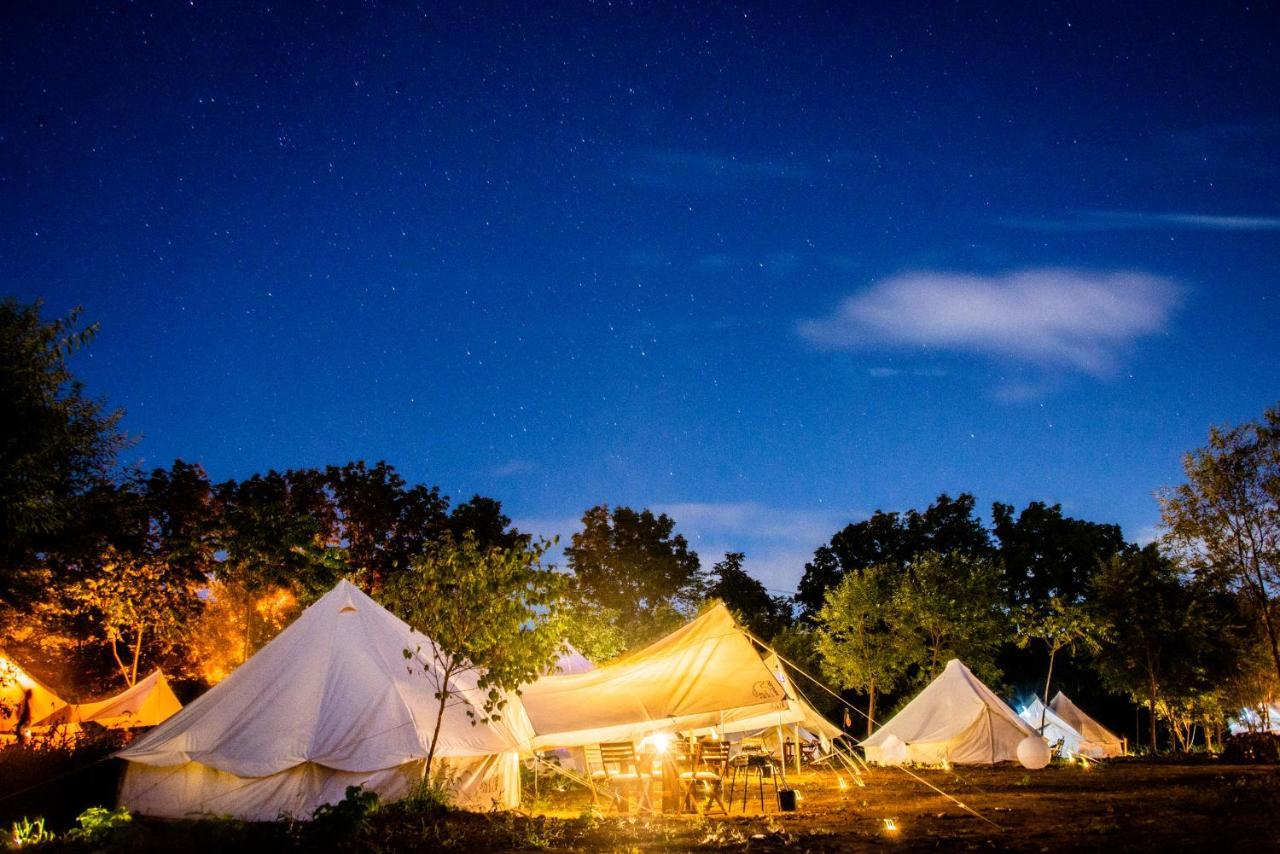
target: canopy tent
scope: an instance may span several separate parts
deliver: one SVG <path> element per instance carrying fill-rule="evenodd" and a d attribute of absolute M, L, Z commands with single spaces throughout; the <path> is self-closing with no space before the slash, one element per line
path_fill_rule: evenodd
<path fill-rule="evenodd" d="M 683 730 L 722 725 L 722 715 L 786 711 L 786 693 L 722 602 L 717 602 L 696 619 L 647 647 L 588 672 L 545 677 L 522 689 L 522 699 L 536 735 L 534 742 L 536 748 L 568 747 L 639 738 L 659 730 Z"/>
<path fill-rule="evenodd" d="M 789 678 L 783 665 L 776 653 L 769 651 L 762 659 L 785 693 L 785 705 L 779 709 L 762 711 L 752 708 L 730 710 L 724 713 L 720 726 L 723 733 L 753 733 L 783 726 L 798 725 L 826 743 L 844 734 L 841 729 L 829 721 L 808 703 L 802 694 Z"/>
<path fill-rule="evenodd" d="M 1071 748 L 1069 752 L 1092 758 L 1105 758 L 1125 755 L 1125 741 L 1112 733 L 1080 709 L 1060 690 L 1049 703 L 1049 711 L 1076 733 L 1076 746 Z M 1057 741 L 1046 732 L 1046 737 L 1052 742 Z M 1062 747 L 1067 749 L 1067 740 Z"/>
<path fill-rule="evenodd" d="M 64 706 L 38 722 L 38 726 L 75 726 L 90 722 L 112 729 L 128 729 L 154 726 L 166 720 L 182 708 L 162 671 L 158 669 L 123 692 L 102 701 Z"/>
<path fill-rule="evenodd" d="M 928 764 L 937 764 L 946 761 L 956 764 L 992 764 L 1004 761 L 1017 761 L 1017 745 L 1028 736 L 1035 736 L 1036 732 L 957 659 L 952 659 L 941 673 L 900 711 L 862 743 L 868 762 L 887 764 L 893 756 L 885 750 L 886 741 L 893 735 L 906 745 L 906 761 Z"/>
<path fill-rule="evenodd" d="M 31 723 L 39 722 L 56 710 L 67 705 L 54 691 L 33 677 L 0 649 L 0 734 L 7 736 L 14 734 L 26 690 L 31 690 Z"/>
<path fill-rule="evenodd" d="M 1230 722 L 1230 731 L 1234 734 L 1240 734 L 1250 732 L 1267 732 L 1280 734 L 1280 704 L 1262 704 L 1257 707 L 1244 707 Z"/>
<path fill-rule="evenodd" d="M 271 821 L 283 814 L 304 819 L 322 804 L 341 801 L 348 786 L 363 785 L 386 799 L 403 796 L 422 776 L 436 718 L 437 672 L 432 663 L 432 641 L 411 629 L 347 581 L 342 581 L 229 677 L 117 755 L 128 761 L 119 802 L 138 813 L 169 817 L 212 814 Z M 456 795 L 459 805 L 480 808 L 516 806 L 519 799 L 518 752 L 526 748 L 532 733 L 519 701 L 512 698 L 499 720 L 476 724 L 484 698 L 473 677 L 454 680 L 455 699 L 445 711 L 435 752 L 457 776 Z"/>

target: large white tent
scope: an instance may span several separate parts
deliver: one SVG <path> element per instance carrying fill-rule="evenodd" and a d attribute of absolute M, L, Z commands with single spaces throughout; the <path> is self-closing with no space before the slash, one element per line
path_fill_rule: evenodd
<path fill-rule="evenodd" d="M 422 671 L 433 672 L 430 640 L 414 631 L 345 580 L 306 610 L 296 621 L 226 679 L 117 755 L 128 761 L 119 802 L 141 814 L 171 817 L 210 814 L 269 821 L 283 814 L 306 818 L 320 805 L 341 800 L 348 785 L 362 785 L 388 799 L 403 796 L 422 775 L 435 721 L 437 682 Z M 472 808 L 515 807 L 519 799 L 519 751 L 526 749 L 532 733 L 519 701 L 512 698 L 499 721 L 476 724 L 467 712 L 477 713 L 484 700 L 473 678 L 452 684 L 459 697 L 447 708 L 435 752 L 457 774 L 456 802 Z M 404 651 L 418 650 L 410 668 Z"/>
<path fill-rule="evenodd" d="M 1061 691 L 1051 700 L 1047 709 L 1037 697 L 1022 713 L 1023 719 L 1039 730 L 1041 714 L 1043 710 L 1046 723 L 1043 735 L 1052 744 L 1062 740 L 1061 755 L 1080 755 L 1092 758 L 1105 758 L 1125 755 L 1124 742 L 1080 709 Z"/>
<path fill-rule="evenodd" d="M 992 764 L 1004 761 L 1016 761 L 1019 742 L 1037 733 L 957 659 L 952 659 L 940 674 L 900 711 L 862 743 L 868 762 L 885 764 L 893 761 L 893 749 L 886 750 L 886 744 L 892 736 L 906 745 L 905 761 L 927 764 L 937 764 L 946 761 L 955 764 Z"/>
<path fill-rule="evenodd" d="M 739 733 L 762 732 L 776 727 L 797 725 L 826 742 L 843 735 L 841 729 L 830 722 L 810 704 L 789 678 L 783 665 L 776 653 L 769 651 L 762 657 L 765 664 L 783 689 L 785 696 L 785 705 L 781 709 L 760 711 L 752 708 L 732 710 L 724 714 L 721 725 L 722 732 Z"/>
<path fill-rule="evenodd" d="M 544 677 L 523 689 L 522 698 L 536 735 L 534 742 L 538 748 L 568 747 L 623 740 L 638 740 L 651 733 L 722 726 L 726 717 L 786 712 L 787 694 L 723 603 L 716 603 L 693 621 L 651 645 L 588 672 Z"/>
<path fill-rule="evenodd" d="M 182 707 L 162 671 L 158 669 L 125 691 L 101 701 L 63 706 L 52 714 L 37 722 L 37 726 L 60 726 L 77 727 L 81 724 L 91 722 L 110 729 L 129 729 L 155 726 L 177 713 Z"/>

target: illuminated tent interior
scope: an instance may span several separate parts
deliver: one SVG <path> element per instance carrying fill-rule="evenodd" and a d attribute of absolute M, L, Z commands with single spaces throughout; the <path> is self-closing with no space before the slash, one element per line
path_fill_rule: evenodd
<path fill-rule="evenodd" d="M 36 726 L 57 726 L 76 727 L 80 724 L 91 722 L 110 729 L 127 729 L 156 726 L 166 720 L 182 708 L 162 671 L 158 669 L 123 692 L 101 701 L 89 703 L 66 705 L 37 722 Z"/>
<path fill-rule="evenodd" d="M 717 602 L 689 623 L 647 647 L 586 672 L 545 677 L 522 689 L 522 699 L 535 733 L 534 746 L 540 748 L 569 747 L 624 740 L 639 740 L 652 733 L 722 727 L 726 718 L 773 714 L 769 726 L 788 711 L 788 695 L 723 603 Z"/>
<path fill-rule="evenodd" d="M 33 677 L 0 649 L 0 733 L 9 738 L 14 733 L 25 690 L 30 689 L 32 693 L 31 704 L 31 720 L 34 724 L 67 704 L 54 691 Z"/>
<path fill-rule="evenodd" d="M 308 818 L 319 805 L 341 801 L 348 786 L 362 785 L 388 800 L 403 796 L 422 776 L 437 713 L 436 682 L 422 671 L 434 672 L 430 642 L 344 580 L 223 681 L 117 755 L 127 761 L 119 803 L 141 814 L 170 817 L 216 814 L 252 820 L 274 820 L 280 815 Z M 510 702 L 499 721 L 473 724 L 468 712 L 477 713 L 485 698 L 470 675 L 453 681 L 457 699 L 446 709 L 435 754 L 457 775 L 456 804 L 470 808 L 515 807 L 519 800 L 519 756 L 532 734 L 519 702 Z M 418 650 L 413 673 L 406 665 L 405 650 Z"/>
<path fill-rule="evenodd" d="M 1047 712 L 1058 722 L 1052 732 L 1046 728 L 1044 735 L 1052 745 L 1060 738 L 1064 741 L 1061 750 L 1062 755 L 1074 754 L 1094 758 L 1105 758 L 1125 755 L 1125 742 L 1086 714 L 1060 691 L 1050 702 Z M 1030 706 L 1023 713 L 1023 718 L 1035 727 L 1039 727 L 1039 711 L 1032 717 L 1027 716 Z M 1043 709 L 1042 702 L 1036 699 L 1031 705 Z"/>
<path fill-rule="evenodd" d="M 1230 721 L 1230 731 L 1234 734 L 1240 734 L 1250 732 L 1268 732 L 1280 734 L 1280 704 L 1272 703 L 1253 707 L 1242 708 L 1236 716 Z"/>
<path fill-rule="evenodd" d="M 905 761 L 926 764 L 991 764 L 1007 761 L 1017 761 L 1017 747 L 1022 740 L 1037 733 L 957 659 L 952 659 L 941 673 L 900 711 L 862 743 L 868 762 L 896 765 L 889 737 L 894 736 L 906 745 Z"/>

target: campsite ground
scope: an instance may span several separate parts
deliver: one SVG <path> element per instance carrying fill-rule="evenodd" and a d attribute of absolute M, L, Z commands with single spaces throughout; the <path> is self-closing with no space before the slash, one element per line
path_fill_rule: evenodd
<path fill-rule="evenodd" d="M 643 818 L 606 820 L 589 838 L 565 839 L 566 847 L 617 849 L 705 848 L 748 843 L 752 849 L 853 850 L 880 848 L 888 841 L 903 849 L 988 849 L 1029 851 L 1108 850 L 1277 850 L 1280 846 L 1280 767 L 1224 765 L 1210 760 L 1173 764 L 1127 760 L 1083 767 L 1058 763 L 1036 773 L 1010 767 L 918 771 L 919 778 L 947 792 L 985 818 L 977 818 L 900 769 L 874 769 L 863 786 L 841 786 L 837 774 L 827 771 L 802 774 L 796 787 L 803 797 L 797 813 L 761 815 L 755 808 L 726 818 L 653 820 Z M 579 799 L 547 814 L 567 817 L 591 802 Z M 885 819 L 891 819 L 897 831 L 887 830 Z"/>
<path fill-rule="evenodd" d="M 1273 765 L 1231 765 L 1207 758 L 1181 761 L 1118 760 L 1088 768 L 1058 763 L 1036 773 L 1012 766 L 916 771 L 921 779 L 945 791 L 983 817 L 979 819 L 900 769 L 874 769 L 858 787 L 846 773 L 807 771 L 795 782 L 802 799 L 795 814 L 762 813 L 750 803 L 744 815 L 737 800 L 730 816 L 657 817 L 594 811 L 589 793 L 541 778 L 537 797 L 529 797 L 534 815 L 459 813 L 404 803 L 386 805 L 370 813 L 343 807 L 317 823 L 254 825 L 231 821 L 161 822 L 135 819 L 116 834 L 77 842 L 63 837 L 48 849 L 74 851 L 148 851 L 305 850 L 404 851 L 445 849 L 463 851 L 547 850 L 576 851 L 749 850 L 852 851 L 878 849 L 889 843 L 900 849 L 1055 851 L 1083 850 L 1142 851 L 1160 848 L 1182 851 L 1280 850 L 1280 767 Z M 50 817 L 55 832 L 69 825 L 52 816 L 74 814 L 92 802 L 108 804 L 115 784 L 105 777 L 94 783 L 76 772 L 25 794 L 19 814 L 14 800 L 0 804 L 4 828 L 21 815 Z M 18 780 L 0 775 L 0 789 L 17 788 Z M 892 819 L 897 831 L 887 830 L 885 819 Z"/>

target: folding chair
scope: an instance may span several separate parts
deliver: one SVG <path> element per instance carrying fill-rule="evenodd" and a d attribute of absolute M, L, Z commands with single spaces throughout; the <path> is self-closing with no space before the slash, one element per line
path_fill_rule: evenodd
<path fill-rule="evenodd" d="M 631 789 L 636 791 L 639 805 L 650 809 L 648 786 L 651 775 L 639 767 L 634 744 L 630 742 L 618 742 L 616 743 L 601 743 L 598 747 L 601 761 L 602 779 L 616 789 L 614 798 L 615 808 L 622 809 L 623 799 L 621 793 Z"/>

